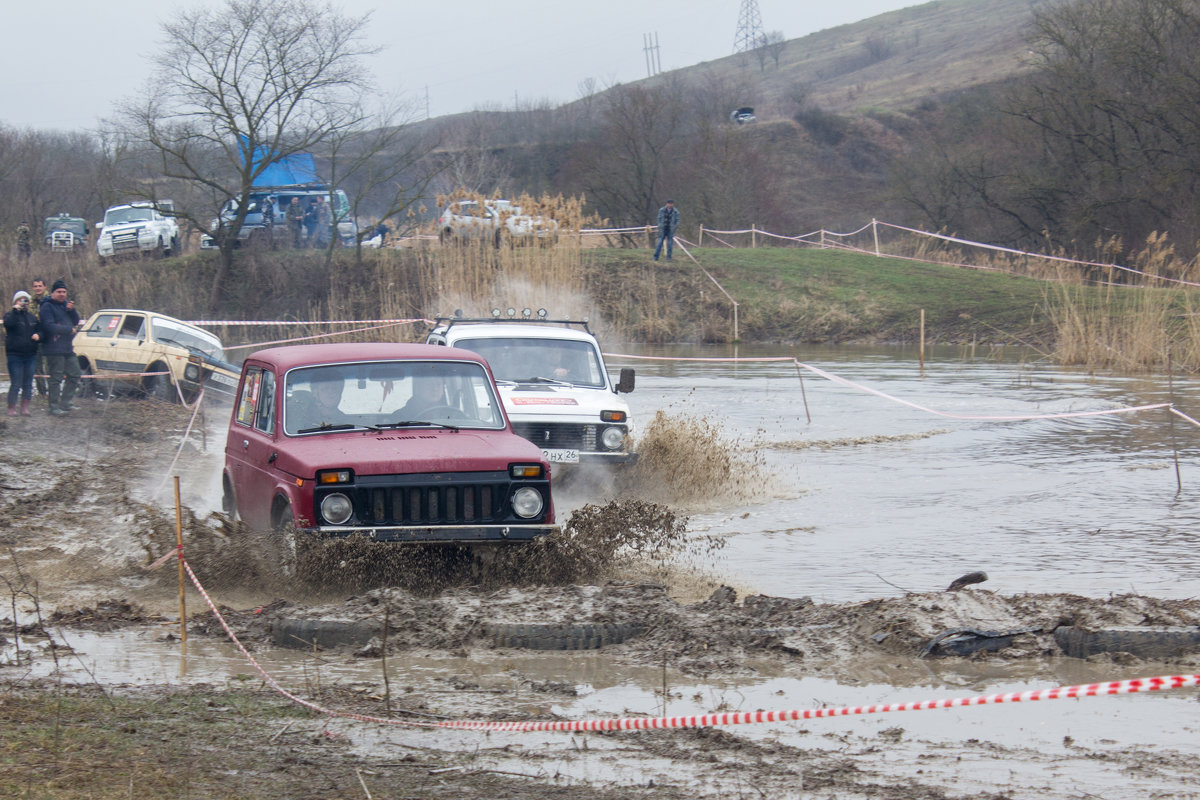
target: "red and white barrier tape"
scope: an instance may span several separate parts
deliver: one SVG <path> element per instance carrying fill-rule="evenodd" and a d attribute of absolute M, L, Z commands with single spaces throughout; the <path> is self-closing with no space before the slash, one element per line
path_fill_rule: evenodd
<path fill-rule="evenodd" d="M 353 320 L 312 320 L 308 321 L 300 320 L 188 320 L 188 324 L 207 327 L 220 326 L 244 326 L 248 327 L 261 326 L 285 326 L 348 325 L 371 324 L 398 324 L 418 322 L 428 323 L 432 321 L 419 318 L 406 318 L 404 319 L 375 319 Z"/>
<path fill-rule="evenodd" d="M 830 708 L 717 713 L 666 717 L 637 717 L 542 721 L 502 721 L 468 720 L 425 721 L 392 719 L 329 709 L 300 697 L 286 689 L 257 662 L 236 636 L 180 551 L 179 557 L 190 579 L 227 635 L 251 665 L 274 690 L 295 703 L 325 715 L 365 722 L 401 726 L 499 732 L 569 732 L 624 731 L 712 727 L 797 721 L 823 718 L 893 712 L 969 707 L 1010 703 L 1109 696 L 1172 690 L 1200 686 L 1200 674 L 1162 676 L 967 697 Z"/>
<path fill-rule="evenodd" d="M 370 326 L 301 337 L 295 337 L 279 340 L 234 346 L 223 348 L 226 352 L 237 350 L 268 347 L 285 344 L 322 339 L 391 327 L 396 327 L 403 324 L 418 322 L 432 324 L 432 320 L 416 319 L 411 319 Z"/>

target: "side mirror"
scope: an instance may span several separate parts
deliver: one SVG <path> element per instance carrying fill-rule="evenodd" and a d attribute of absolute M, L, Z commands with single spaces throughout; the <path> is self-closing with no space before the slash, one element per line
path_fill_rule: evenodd
<path fill-rule="evenodd" d="M 635 384 L 635 370 L 632 368 L 622 368 L 620 371 L 620 378 L 615 388 L 617 393 L 630 393 L 634 390 Z"/>

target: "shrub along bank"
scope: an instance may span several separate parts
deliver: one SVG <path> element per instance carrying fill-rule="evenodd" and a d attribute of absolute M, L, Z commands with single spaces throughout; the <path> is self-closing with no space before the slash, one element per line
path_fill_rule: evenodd
<path fill-rule="evenodd" d="M 487 313 L 492 307 L 547 307 L 554 314 L 588 315 L 614 340 L 660 343 L 728 342 L 734 338 L 734 298 L 737 302 L 737 336 L 743 342 L 914 343 L 920 336 L 922 310 L 927 343 L 1025 344 L 1052 355 L 1062 339 L 1103 341 L 1104 347 L 1063 351 L 1063 361 L 1127 369 L 1160 368 L 1166 364 L 1166 347 L 1173 347 L 1175 367 L 1200 364 L 1188 315 L 1197 293 L 1179 289 L 1134 289 L 1062 284 L 1006 274 L 832 250 L 781 248 L 694 250 L 698 265 L 682 256 L 669 263 L 651 261 L 648 249 L 585 249 L 561 245 L 557 248 L 500 250 L 484 247 L 444 248 L 435 246 L 365 252 L 360 260 L 353 251 L 334 251 L 333 256 L 305 251 L 249 252 L 240 254 L 216 318 L 321 320 L 430 317 L 460 308 L 469 314 Z M 201 253 L 154 261 L 129 261 L 101 267 L 77 263 L 69 273 L 51 253 L 8 280 L 11 290 L 27 286 L 35 273 L 49 280 L 63 275 L 85 313 L 103 306 L 149 308 L 187 319 L 209 318 L 207 301 L 217 262 L 211 254 Z M 1136 363 L 1102 362 L 1131 336 L 1144 342 Z M 367 338 L 395 338 L 396 329 L 386 329 Z M 402 331 L 404 339 L 418 336 L 416 327 Z M 261 331 L 260 340 L 279 334 Z"/>

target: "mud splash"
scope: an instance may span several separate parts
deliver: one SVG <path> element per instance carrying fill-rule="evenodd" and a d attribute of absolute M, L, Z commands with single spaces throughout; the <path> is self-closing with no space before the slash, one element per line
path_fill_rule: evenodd
<path fill-rule="evenodd" d="M 707 419 L 673 415 L 659 410 L 645 427 L 637 443 L 638 459 L 633 468 L 618 476 L 615 488 L 619 493 L 694 511 L 701 511 L 751 500 L 766 492 L 771 481 L 756 451 L 746 452 L 737 441 L 729 439 L 718 426 Z"/>
<path fill-rule="evenodd" d="M 689 537 L 686 520 L 664 506 L 633 498 L 586 505 L 575 511 L 558 532 L 524 545 L 487 547 L 387 545 L 357 537 L 323 542 L 295 532 L 258 532 L 215 512 L 199 519 L 190 508 L 182 508 L 181 520 L 188 562 L 206 584 L 217 589 L 257 586 L 293 599 L 298 593 L 321 593 L 394 586 L 418 594 L 432 594 L 452 586 L 475 585 L 493 589 L 509 586 L 554 585 L 615 579 L 634 573 L 645 579 L 669 580 L 676 559 L 710 556 L 721 548 L 725 541 L 711 537 Z M 175 519 L 157 508 L 141 506 L 134 521 L 141 531 L 148 562 L 175 547 Z M 159 570 L 158 579 L 166 584 L 175 580 L 173 570 Z"/>

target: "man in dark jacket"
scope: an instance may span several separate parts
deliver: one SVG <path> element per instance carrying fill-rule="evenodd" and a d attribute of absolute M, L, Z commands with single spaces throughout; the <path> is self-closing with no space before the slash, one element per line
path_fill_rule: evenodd
<path fill-rule="evenodd" d="M 673 200 L 668 199 L 665 204 L 659 211 L 657 217 L 657 224 L 659 237 L 653 258 L 657 262 L 665 241 L 667 251 L 666 260 L 671 262 L 673 253 L 673 240 L 679 224 L 679 211 L 675 208 Z"/>
<path fill-rule="evenodd" d="M 73 350 L 73 339 L 81 320 L 73 300 L 68 300 L 65 282 L 60 279 L 54 282 L 48 299 L 40 305 L 39 325 L 42 336 L 42 349 L 48 373 L 49 411 L 52 415 L 63 416 L 75 407 L 72 402 L 81 377 L 78 360 Z"/>
<path fill-rule="evenodd" d="M 24 291 L 18 291 L 13 297 L 13 307 L 4 315 L 3 322 L 6 334 L 5 343 L 7 366 L 10 379 L 10 387 L 7 397 L 7 416 L 18 416 L 17 403 L 20 397 L 20 416 L 30 416 L 29 408 L 32 394 L 34 364 L 37 352 L 39 336 L 38 319 L 28 309 L 30 295 Z"/>

